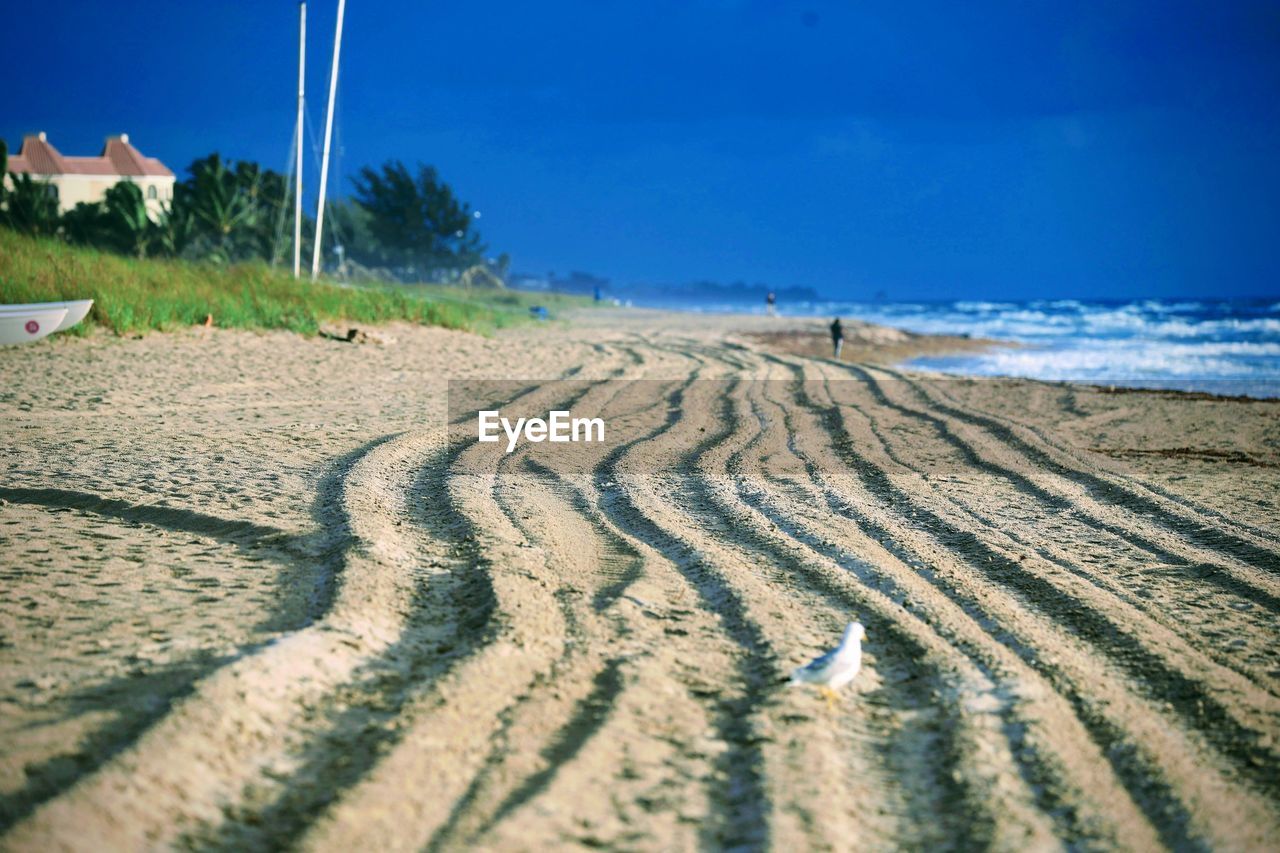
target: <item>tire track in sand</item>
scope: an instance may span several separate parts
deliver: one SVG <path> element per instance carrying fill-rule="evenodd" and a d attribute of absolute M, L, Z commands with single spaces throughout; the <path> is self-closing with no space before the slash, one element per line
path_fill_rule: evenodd
<path fill-rule="evenodd" d="M 510 521 L 534 547 L 542 548 L 560 581 L 555 594 L 564 609 L 570 637 L 547 677 L 539 679 L 505 711 L 487 758 L 427 848 L 446 849 L 473 844 L 555 784 L 571 787 L 569 814 L 550 819 L 532 807 L 519 820 L 521 845 L 542 837 L 548 845 L 568 841 L 633 844 L 648 836 L 648 825 L 665 818 L 645 806 L 656 799 L 652 788 L 672 788 L 650 769 L 660 755 L 663 766 L 685 765 L 670 742 L 659 743 L 634 724 L 637 716 L 648 717 L 647 724 L 668 733 L 684 726 L 683 740 L 691 740 L 708 725 L 705 716 L 683 708 L 684 723 L 671 707 L 616 715 L 617 706 L 638 705 L 655 690 L 654 630 L 634 607 L 603 612 L 646 573 L 646 561 L 640 550 L 612 532 L 589 506 L 585 493 L 532 459 L 528 447 L 498 463 L 503 476 L 495 484 L 495 499 Z M 691 831 L 668 821 L 661 833 L 667 844 Z M 697 802 L 697 791 L 671 791 L 665 797 Z M 619 386 L 596 387 L 586 396 L 617 396 Z M 693 780 L 698 774 L 691 766 L 682 766 L 680 775 Z M 591 411 L 606 411 L 607 399 L 590 404 Z M 512 472 L 522 463 L 529 474 Z M 621 579 L 611 568 L 622 565 Z"/>
<path fill-rule="evenodd" d="M 443 507 L 454 524 L 462 529 L 473 559 L 460 570 L 483 577 L 492 593 L 492 605 L 479 637 L 471 635 L 466 653 L 431 681 L 413 685 L 397 700 L 397 736 L 390 749 L 305 826 L 299 842 L 303 847 L 341 848 L 372 843 L 386 849 L 418 849 L 429 840 L 433 831 L 448 819 L 449 792 L 465 790 L 479 743 L 492 735 L 502 710 L 562 653 L 565 636 L 563 612 L 550 592 L 551 577 L 541 556 L 525 546 L 524 539 L 493 504 L 493 476 L 460 472 L 456 467 L 485 449 L 475 445 L 451 449 L 444 462 L 429 469 L 434 486 L 424 500 Z M 532 402 L 545 395 L 537 385 L 513 389 L 505 399 Z M 424 775 L 434 778 L 431 789 L 405 789 L 400 780 Z M 442 727 L 457 733 L 448 743 L 434 735 Z M 368 813 L 377 813 L 379 820 L 368 820 Z M 421 650 L 429 660 L 432 649 Z"/>
<path fill-rule="evenodd" d="M 292 633 L 212 673 L 127 750 L 16 825 L 2 840 L 11 849 L 77 849 L 86 837 L 109 838 L 113 844 L 135 848 L 171 844 L 199 826 L 220 824 L 225 806 L 238 800 L 245 786 L 269 772 L 287 772 L 300 732 L 307 732 L 307 710 L 393 642 L 399 632 L 410 595 L 414 543 L 405 538 L 393 520 L 402 514 L 394 484 L 403 481 L 432 447 L 429 436 L 407 435 L 374 442 L 354 464 L 330 500 L 340 503 L 349 535 L 328 613 L 314 624 Z"/>
<path fill-rule="evenodd" d="M 1269 670 L 1280 669 L 1280 658 L 1268 650 L 1256 650 L 1250 662 L 1231 645 L 1241 635 L 1264 635 L 1274 623 L 1274 610 L 1268 615 L 1270 596 L 1264 589 L 1229 575 L 1230 568 L 1199 561 L 1207 556 L 1185 551 L 1175 542 L 1159 542 L 1125 526 L 1125 515 L 1098 517 L 1065 494 L 1050 490 L 1005 461 L 992 460 L 982 444 L 972 443 L 952 433 L 941 419 L 899 405 L 878 383 L 865 385 L 869 398 L 858 404 L 864 385 L 838 383 L 843 401 L 859 407 L 895 464 L 914 471 L 932 492 L 949 500 L 961 513 L 1012 541 L 1026 554 L 1036 554 L 1116 598 L 1106 609 L 1120 608 L 1136 619 L 1148 619 L 1175 633 L 1204 632 L 1202 645 L 1187 654 L 1233 670 L 1276 697 L 1280 685 Z M 950 470 L 980 476 L 980 490 L 968 478 L 947 476 Z M 1254 687 L 1237 688 L 1248 694 Z M 905 420 L 892 422 L 895 413 Z"/>
<path fill-rule="evenodd" d="M 884 602 L 825 576 L 813 566 L 815 554 L 802 552 L 736 497 L 735 483 L 754 490 L 760 477 L 743 473 L 742 461 L 766 433 L 744 397 L 729 394 L 714 415 L 739 427 L 691 460 L 699 475 L 690 479 L 680 509 L 716 541 L 699 546 L 729 551 L 732 565 L 758 568 L 734 573 L 770 636 L 780 643 L 800 625 L 827 611 L 825 636 L 836 634 L 858 606 L 875 640 L 859 680 L 875 687 L 833 720 L 812 712 L 812 700 L 805 692 L 787 690 L 775 700 L 780 707 L 771 713 L 795 732 L 791 740 L 807 746 L 792 757 L 796 774 L 822 762 L 812 752 L 835 753 L 850 765 L 818 791 L 813 782 L 797 791 L 774 761 L 768 767 L 775 807 L 796 813 L 822 828 L 813 835 L 839 845 L 842 838 L 878 839 L 871 843 L 931 847 L 953 842 L 1000 847 L 1042 846 L 1053 842 L 1049 822 L 1034 808 L 1032 791 L 1021 783 L 1003 733 L 986 721 L 987 712 L 1006 703 L 994 684 L 974 667 L 940 660 L 941 644 L 903 626 L 897 613 L 887 619 Z M 917 820 L 922 812 L 939 816 L 928 825 Z M 848 824 L 833 816 L 840 808 L 849 810 Z M 804 727 L 805 710 L 814 717 L 814 726 Z"/>
<path fill-rule="evenodd" d="M 816 444 L 816 427 L 794 423 L 809 414 L 791 400 L 778 401 L 765 394 L 759 403 L 775 417 L 758 414 L 780 438 L 768 455 L 755 460 L 758 479 L 736 481 L 738 501 L 759 513 L 777 530 L 772 535 L 789 537 L 807 550 L 791 560 L 796 569 L 882 619 L 884 626 L 873 629 L 880 638 L 888 631 L 898 642 L 927 649 L 924 660 L 943 673 L 974 666 L 1005 704 L 959 702 L 961 716 L 999 715 L 996 725 L 1009 740 L 1008 750 L 1042 810 L 1054 821 L 1057 837 L 1070 844 L 1085 840 L 1128 849 L 1152 849 L 1157 833 L 1115 777 L 1105 757 L 1062 697 L 991 631 L 990 622 L 938 586 L 929 560 L 895 541 L 897 522 L 868 506 L 852 486 L 835 474 L 831 460 L 819 465 L 817 460 L 834 453 L 829 444 Z M 797 480 L 792 460 L 801 466 L 805 476 Z M 776 465 L 782 446 L 788 461 Z M 833 519 L 847 519 L 851 524 L 832 524 Z M 992 798 L 1001 802 L 1008 796 L 1001 792 Z M 975 759 L 985 754 L 973 749 Z"/>
<path fill-rule="evenodd" d="M 526 696 L 538 694 L 538 673 L 546 673 L 556 660 L 566 660 L 565 647 L 575 645 L 562 627 L 550 630 L 545 625 L 557 584 L 557 556 L 521 548 L 529 544 L 494 499 L 493 478 L 454 473 L 449 487 L 452 493 L 467 488 L 459 509 L 502 544 L 484 542 L 485 554 L 494 554 L 493 568 L 524 579 L 525 598 L 511 596 L 504 607 L 514 612 L 500 614 L 511 643 L 519 647 L 541 646 L 542 651 L 511 662 L 512 653 L 486 646 L 472 662 L 441 680 L 435 700 L 415 704 L 406 714 L 410 730 L 397 748 L 310 829 L 301 846 L 331 849 L 371 838 L 397 849 L 417 848 L 435 838 L 446 847 L 458 836 L 487 830 L 485 815 L 502 796 L 473 795 L 454 819 L 451 814 L 458 803 L 465 800 L 471 783 L 484 777 L 492 739 L 502 731 L 504 709 L 517 708 L 511 719 L 524 723 L 518 707 Z M 522 791 L 520 779 L 545 779 L 537 787 L 559 780 L 536 775 L 544 770 L 547 755 L 584 761 L 599 738 L 561 738 L 552 724 L 538 739 L 549 748 L 522 751 L 543 765 L 521 769 L 494 787 L 494 791 Z M 573 714 L 571 703 L 557 703 L 558 713 L 547 720 L 601 720 L 606 727 L 615 716 L 590 706 L 587 714 Z M 448 769 L 436 774 L 430 791 L 404 790 L 398 780 L 421 775 L 427 767 Z M 368 819 L 371 801 L 378 803 L 385 820 L 371 828 Z M 453 733 L 450 744 L 442 744 L 429 733 L 444 726 Z M 456 719 L 460 706 L 466 709 L 468 725 Z M 564 756 L 562 746 L 572 742 L 574 756 Z M 517 763 L 513 757 L 502 756 L 499 766 Z M 624 690 L 620 698 L 635 694 L 643 700 L 642 692 Z M 619 668 L 626 677 L 631 665 L 629 660 Z M 522 804 L 509 799 L 511 809 Z M 516 557 L 529 555 L 520 565 Z"/>
<path fill-rule="evenodd" d="M 401 635 L 377 656 L 365 662 L 348 681 L 307 709 L 311 724 L 309 737 L 295 745 L 296 759 L 288 772 L 274 771 L 251 782 L 218 826 L 203 826 L 183 840 L 190 846 L 240 849 L 282 847 L 304 831 L 320 813 L 360 779 L 402 736 L 406 706 L 490 641 L 497 600 L 488 575 L 480 570 L 481 557 L 473 528 L 450 502 L 435 500 L 444 490 L 444 473 L 448 468 L 453 451 L 441 450 L 424 460 L 406 496 L 406 516 L 396 522 L 423 540 L 413 572 L 414 587 Z"/>
<path fill-rule="evenodd" d="M 888 827 L 883 816 L 885 789 L 863 783 L 859 795 L 861 809 L 853 829 L 845 813 L 850 787 L 847 769 L 832 762 L 847 749 L 832 738 L 836 729 L 805 705 L 811 697 L 790 690 L 777 697 L 776 670 L 765 683 L 748 684 L 748 694 L 731 709 L 742 738 L 750 738 L 738 760 L 769 787 L 760 799 L 764 823 L 758 836 L 784 846 L 796 843 L 840 846 L 852 837 L 877 837 L 887 844 L 901 826 Z M 758 580 L 738 566 L 744 559 L 759 562 L 758 555 L 724 543 L 739 539 L 739 531 L 724 530 L 704 517 L 710 507 L 695 489 L 693 501 L 662 486 L 666 477 L 637 477 L 626 484 L 627 509 L 636 513 L 623 521 L 641 524 L 650 543 L 659 543 L 669 555 L 695 564 L 688 566 L 713 575 L 705 596 L 736 597 L 744 632 L 779 639 L 790 633 L 785 626 L 812 621 L 814 609 L 827 610 L 825 635 L 839 631 L 848 609 L 841 607 L 837 616 L 820 596 L 806 595 L 804 605 L 786 599 L 793 598 L 770 578 Z M 660 466 L 663 470 L 681 470 L 725 439 L 724 420 L 715 418 L 718 406 L 714 398 L 692 401 L 682 406 L 681 428 L 691 436 L 669 448 L 679 464 Z M 764 666 L 775 653 L 752 637 L 752 653 Z M 791 610 L 793 621 L 782 620 L 774 611 L 781 607 Z M 785 748 L 772 745 L 782 730 L 787 732 Z M 704 394 L 718 383 L 701 383 L 696 393 Z M 798 701 L 800 709 L 789 707 Z"/>
<path fill-rule="evenodd" d="M 1096 499 L 1109 502 L 1168 529 L 1200 547 L 1221 553 L 1268 573 L 1280 573 L 1280 551 L 1263 536 L 1218 512 L 1199 505 L 1188 499 L 1176 501 L 1131 475 L 1123 480 L 1044 438 L 1042 434 L 1006 419 L 968 409 L 943 396 L 939 388 L 926 388 L 921 382 L 901 372 L 885 370 L 887 374 L 911 387 L 929 410 L 980 428 L 1019 452 L 1038 470 L 1054 473 L 1073 481 Z"/>
<path fill-rule="evenodd" d="M 1246 775 L 1257 775 L 1265 788 L 1274 787 L 1273 779 L 1280 777 L 1280 759 L 1265 746 L 1265 734 L 1280 718 L 1280 702 L 1246 677 L 1217 663 L 1188 642 L 1174 628 L 1161 625 L 1092 580 L 1050 573 L 1034 573 L 1046 583 L 1058 587 L 1069 599 L 1091 603 L 1088 614 L 1105 614 L 1112 631 L 1095 630 L 1095 641 L 1106 641 L 1115 633 L 1116 656 L 1159 701 L 1170 703 L 1189 716 L 1189 725 L 1202 728 L 1215 744 L 1241 763 Z M 1016 555 L 1019 546 L 1007 529 L 1017 525 L 1011 513 L 1010 518 L 986 524 L 985 537 L 1007 543 Z M 887 437 L 876 432 L 873 414 L 867 407 L 857 408 L 878 440 L 884 443 Z M 990 483 L 983 500 L 991 500 L 998 494 L 1001 483 Z M 939 485 L 932 483 L 917 492 L 927 496 L 939 492 Z M 966 536 L 983 533 L 983 529 L 965 524 Z M 1059 519 L 1058 525 L 1067 528 L 1080 513 L 1074 512 L 1071 519 Z M 920 477 L 907 463 L 895 462 L 898 467 Z M 972 464 L 979 469 L 993 464 L 982 458 Z M 1038 560 L 1023 564 L 1028 571 L 1039 567 Z M 915 434 L 917 449 L 928 437 Z M 1071 619 L 1070 608 L 1061 608 L 1063 618 Z M 1091 617 L 1095 627 L 1102 624 L 1098 617 Z M 1016 477 L 1026 478 L 1019 471 L 1010 471 Z M 1238 697 L 1228 704 L 1222 697 Z M 888 401 L 882 409 L 894 410 Z M 966 445 L 971 456 L 978 452 Z M 884 444 L 887 454 L 892 457 L 888 444 Z M 1046 500 L 1060 500 L 1051 494 Z M 1087 530 L 1081 539 L 1090 538 Z M 1076 621 L 1077 629 L 1085 623 Z"/>
<path fill-rule="evenodd" d="M 655 435 L 648 443 L 644 460 L 629 460 L 626 454 L 612 454 L 604 460 L 594 478 L 602 498 L 599 507 L 611 525 L 632 540 L 642 542 L 685 578 L 694 591 L 703 610 L 719 619 L 720 630 L 732 640 L 732 673 L 727 683 L 715 681 L 715 673 L 689 673 L 699 682 L 691 686 L 713 707 L 713 724 L 717 739 L 727 747 L 718 761 L 718 775 L 723 781 L 712 794 L 716 809 L 703 833 L 703 843 L 719 847 L 764 845 L 769 837 L 769 804 L 761 785 L 761 762 L 759 742 L 752 725 L 753 713 L 770 689 L 775 677 L 768 669 L 768 652 L 757 626 L 746 617 L 744 602 L 716 567 L 705 562 L 701 553 L 665 528 L 653 515 L 663 516 L 661 501 L 655 503 L 646 487 L 645 469 L 657 470 L 659 457 L 680 452 L 682 436 L 672 429 Z M 687 382 L 669 395 L 668 427 L 679 423 L 685 392 L 697 386 Z"/>
<path fill-rule="evenodd" d="M 272 769 L 245 785 L 238 799 L 224 803 L 224 818 L 218 823 L 204 821 L 184 836 L 184 843 L 227 847 L 278 846 L 295 837 L 399 741 L 404 722 L 401 716 L 406 706 L 491 639 L 493 615 L 498 602 L 488 575 L 480 570 L 481 557 L 474 528 L 450 501 L 439 502 L 435 496 L 447 493 L 445 474 L 457 453 L 447 448 L 423 460 L 416 476 L 399 497 L 405 511 L 394 523 L 417 542 L 418 564 L 413 571 L 411 600 L 404 609 L 400 637 L 353 672 L 351 679 L 307 707 L 307 731 L 294 732 L 290 767 Z M 534 393 L 530 388 L 507 390 L 503 404 Z M 581 364 L 562 371 L 561 379 L 572 379 L 583 370 Z M 611 348 L 596 351 L 617 361 Z"/>
<path fill-rule="evenodd" d="M 849 366 L 887 414 L 893 411 L 927 425 L 964 457 L 971 466 L 1007 479 L 1026 495 L 1057 511 L 1070 511 L 1077 523 L 1086 523 L 1178 569 L 1197 582 L 1213 584 L 1242 599 L 1280 615 L 1280 580 L 1250 565 L 1238 568 L 1234 549 L 1221 550 L 1200 544 L 1202 537 L 1179 537 L 1177 523 L 1165 516 L 1165 529 L 1175 535 L 1157 529 L 1162 525 L 1148 513 L 1132 513 L 1127 503 L 1112 504 L 1120 515 L 1115 520 L 1091 490 L 1056 481 L 1034 460 L 1021 455 L 1018 447 L 993 434 L 991 442 L 951 419 L 935 415 L 931 410 L 912 407 L 895 398 L 871 371 Z M 892 385 L 913 388 L 918 395 L 924 393 L 906 380 L 893 380 Z M 1280 555 L 1272 558 L 1272 568 L 1280 571 Z"/>
<path fill-rule="evenodd" d="M 1230 770 L 1210 757 L 1200 736 L 1172 723 L 1164 706 L 1143 697 L 1145 684 L 1118 679 L 1107 668 L 1128 662 L 1129 652 L 1149 661 L 1141 646 L 1123 645 L 1121 653 L 1098 659 L 1080 645 L 1082 639 L 1101 646 L 1103 653 L 1115 648 L 1104 614 L 1077 606 L 1024 571 L 1028 566 L 952 524 L 915 497 L 866 452 L 877 440 L 844 420 L 853 414 L 831 402 L 815 403 L 802 383 L 797 398 L 831 436 L 837 453 L 885 516 L 881 528 L 889 538 L 912 543 L 907 553 L 926 570 L 939 589 L 968 610 L 998 639 L 1049 680 L 1072 705 L 1131 792 L 1171 847 L 1194 842 L 1192 838 L 1234 839 L 1238 844 L 1241 831 L 1260 833 L 1276 823 L 1272 805 L 1232 781 L 1243 766 L 1234 760 Z M 1076 626 L 1067 634 L 1042 620 L 1039 610 Z M 1185 702 L 1185 697 L 1168 693 L 1171 702 Z M 1172 680 L 1186 685 L 1187 680 L 1174 672 Z"/>
<path fill-rule="evenodd" d="M 379 439 L 354 456 L 348 474 L 333 480 L 317 502 L 341 507 L 331 522 L 340 573 L 326 588 L 323 618 L 217 670 L 199 682 L 193 694 L 170 711 L 133 746 L 16 827 L 3 841 L 24 846 L 30 839 L 70 848 L 82 827 L 124 846 L 144 837 L 156 844 L 236 835 L 235 817 L 244 817 L 243 831 L 279 805 L 273 800 L 283 789 L 286 803 L 297 795 L 289 788 L 291 777 L 317 765 L 345 773 L 343 758 L 325 752 L 333 709 L 354 693 L 357 703 L 367 700 L 350 684 L 377 674 L 382 656 L 394 649 L 413 604 L 420 566 L 444 566 L 434 542 L 416 530 L 404 507 L 410 481 L 442 438 L 425 433 Z M 306 820 L 287 809 L 278 810 L 296 827 Z M 348 738 L 378 744 L 380 737 L 347 733 Z M 295 788 L 315 790 L 317 783 L 311 778 Z"/>
<path fill-rule="evenodd" d="M 952 395 L 964 382 L 945 392 L 935 386 L 946 402 L 959 409 L 1006 424 L 1030 445 L 1039 447 L 1051 456 L 1056 454 L 1074 467 L 1093 473 L 1122 487 L 1132 489 L 1141 495 L 1146 494 L 1182 507 L 1192 516 L 1211 526 L 1227 526 L 1275 553 L 1280 552 L 1280 533 L 1250 523 L 1247 519 L 1234 517 L 1144 477 L 1132 468 L 1091 451 L 1083 452 L 1054 437 L 1045 429 L 1019 418 L 963 403 Z M 1084 385 L 1080 388 L 1065 389 L 1058 399 L 1059 410 L 1074 418 L 1084 418 L 1090 415 L 1078 407 L 1078 390 L 1099 391 L 1097 386 Z M 891 375 L 900 375 L 902 371 L 888 370 Z"/>

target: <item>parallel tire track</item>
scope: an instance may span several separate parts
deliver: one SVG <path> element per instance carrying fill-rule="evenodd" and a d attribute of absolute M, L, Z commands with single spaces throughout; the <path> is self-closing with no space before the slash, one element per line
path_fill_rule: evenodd
<path fill-rule="evenodd" d="M 1113 628 L 1100 611 L 1080 607 L 1025 571 L 1027 567 L 920 504 L 888 473 L 865 456 L 866 441 L 855 441 L 844 425 L 849 412 L 829 404 L 817 405 L 802 392 L 800 402 L 813 411 L 832 437 L 832 444 L 876 502 L 896 515 L 908 507 L 911 511 L 883 529 L 888 536 L 918 538 L 915 529 L 923 528 L 935 545 L 916 548 L 911 558 L 936 564 L 941 554 L 961 574 L 938 586 L 985 622 L 1001 626 L 997 636 L 1066 695 L 1113 760 L 1121 757 L 1111 746 L 1117 742 L 1151 744 L 1129 753 L 1116 768 L 1139 802 L 1144 802 L 1157 825 L 1168 831 L 1180 826 L 1179 819 L 1169 820 L 1180 808 L 1173 797 L 1188 797 L 1200 814 L 1219 815 L 1207 804 L 1219 802 L 1233 786 L 1226 780 L 1242 771 L 1266 791 L 1272 786 L 1268 774 L 1259 772 L 1251 745 L 1261 746 L 1260 735 L 1246 732 L 1236 741 L 1229 719 L 1224 730 L 1220 716 L 1205 717 L 1205 691 L 1189 701 L 1179 692 L 1164 692 L 1154 707 L 1144 698 L 1116 692 L 1092 655 L 1051 651 L 1078 648 L 1078 640 L 1038 621 L 1036 610 L 1062 620 L 1081 638 L 1117 653 L 1108 656 L 1113 663 L 1131 668 L 1137 662 L 1140 693 L 1166 684 L 1150 677 L 1153 664 L 1177 684 L 1192 685 L 1180 674 L 1155 663 L 1148 652 L 1130 642 L 1117 646 Z M 1204 746 L 1174 729 L 1151 726 L 1150 718 L 1163 716 L 1166 708 L 1191 724 L 1192 730 L 1212 738 L 1234 769 L 1220 768 L 1217 776 L 1205 775 Z M 1274 810 L 1266 801 L 1237 788 L 1233 805 L 1245 807 L 1244 825 L 1263 827 L 1275 822 Z M 1155 768 L 1177 768 L 1182 791 L 1161 793 L 1163 773 Z M 1197 830 L 1230 835 L 1231 819 Z M 1042 641 L 1029 639 L 1049 630 L 1059 638 L 1039 650 Z M 1008 585 L 1021 592 L 1011 598 L 1002 588 Z"/>
<path fill-rule="evenodd" d="M 843 394 L 842 400 L 860 411 L 894 463 L 915 473 L 930 490 L 951 502 L 959 513 L 1021 548 L 1025 555 L 1036 554 L 1114 597 L 1106 609 L 1132 610 L 1132 619 L 1149 619 L 1171 632 L 1182 633 L 1194 625 L 1233 633 L 1264 631 L 1280 608 L 1280 600 L 1270 594 L 1268 578 L 1239 578 L 1227 566 L 1195 561 L 1198 556 L 1167 540 L 1159 543 L 1121 517 L 1098 517 L 1080 504 L 1021 473 L 1007 461 L 996 462 L 984 454 L 984 445 L 970 443 L 949 431 L 945 423 L 930 415 L 901 407 L 873 383 L 869 400 L 858 403 L 859 394 Z M 1265 665 L 1245 663 L 1234 650 L 1207 642 L 1203 650 L 1184 650 L 1198 658 L 1205 654 L 1219 665 L 1233 669 L 1275 695 L 1278 686 Z M 1193 624 L 1168 613 L 1152 600 L 1151 587 L 1161 593 L 1160 598 L 1189 603 L 1212 593 L 1215 610 L 1196 609 L 1190 614 Z M 947 473 L 952 467 L 983 476 L 980 501 L 969 485 L 959 486 Z M 909 432 L 890 420 L 897 413 L 924 426 Z M 1123 571 L 1118 564 L 1144 566 L 1158 560 L 1159 571 Z M 929 452 L 927 465 L 915 461 Z M 951 466 L 939 464 L 955 453 Z M 1270 669 L 1280 662 L 1272 658 Z"/>
<path fill-rule="evenodd" d="M 330 609 L 322 619 L 214 672 L 128 750 L 14 827 L 2 841 L 12 849 L 52 846 L 74 848 L 97 833 L 137 848 L 175 842 L 182 834 L 222 823 L 224 804 L 238 802 L 246 785 L 292 765 L 297 731 L 307 732 L 307 711 L 395 641 L 410 603 L 415 544 L 394 524 L 404 513 L 393 484 L 412 476 L 433 447 L 429 436 L 408 435 L 375 443 L 351 468 L 332 500 L 341 502 L 349 534 Z"/>
<path fill-rule="evenodd" d="M 1171 500 L 1148 486 L 1106 475 L 1095 466 L 1088 466 L 1078 457 L 1073 458 L 1059 447 L 1044 441 L 1035 433 L 1014 423 L 962 408 L 904 374 L 895 372 L 890 375 L 910 386 L 931 410 L 981 428 L 1022 453 L 1037 467 L 1073 480 L 1097 498 L 1114 503 L 1169 529 L 1201 547 L 1222 552 L 1266 572 L 1280 573 L 1280 552 L 1273 543 L 1260 542 L 1251 532 L 1221 514 L 1186 501 Z M 1236 534 L 1223 529 L 1223 523 L 1237 529 Z"/>
<path fill-rule="evenodd" d="M 90 837 L 129 847 L 340 850 L 548 849 L 567 845 L 616 849 L 1264 849 L 1280 832 L 1280 697 L 1266 665 L 1237 660 L 1225 644 L 1204 647 L 1143 591 L 1195 607 L 1201 595 L 1238 607 L 1195 613 L 1195 627 L 1265 638 L 1280 607 L 1276 532 L 1238 521 L 1075 453 L 1035 426 L 992 413 L 896 371 L 769 355 L 710 335 L 680 331 L 651 337 L 603 332 L 566 342 L 551 385 L 531 380 L 477 387 L 497 405 L 599 411 L 634 437 L 608 450 L 575 450 L 572 465 L 545 444 L 506 455 L 476 444 L 452 446 L 438 430 L 389 437 L 364 449 L 331 479 L 334 524 L 316 621 L 211 673 L 129 747 L 26 816 L 0 842 L 6 849 L 83 848 Z M 785 683 L 786 672 L 822 648 L 854 617 L 869 627 L 862 674 L 835 706 Z M 1153 577 L 1114 570 L 1157 564 Z"/>

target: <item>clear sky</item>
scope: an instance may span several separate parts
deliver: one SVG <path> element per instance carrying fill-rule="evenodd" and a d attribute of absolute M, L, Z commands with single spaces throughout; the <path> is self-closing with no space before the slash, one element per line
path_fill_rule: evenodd
<path fill-rule="evenodd" d="M 493 252 L 506 250 L 522 272 L 587 270 L 619 281 L 678 282 L 700 278 L 812 286 L 827 295 L 856 298 L 882 289 L 892 298 L 1084 296 L 1274 295 L 1280 292 L 1280 2 L 1220 2 L 803 2 L 732 0 L 453 3 L 349 0 L 340 79 L 340 193 L 359 166 L 394 158 L 431 163 L 482 216 L 481 229 Z M 15 149 L 23 133 L 43 129 L 64 154 L 98 153 L 104 135 L 126 131 L 137 146 L 181 173 L 190 161 L 213 150 L 284 170 L 293 128 L 297 5 L 292 2 L 146 2 L 11 3 L 6 10 L 6 86 L 0 105 L 0 134 Z M 320 132 L 337 0 L 309 3 L 309 111 L 316 136 Z"/>

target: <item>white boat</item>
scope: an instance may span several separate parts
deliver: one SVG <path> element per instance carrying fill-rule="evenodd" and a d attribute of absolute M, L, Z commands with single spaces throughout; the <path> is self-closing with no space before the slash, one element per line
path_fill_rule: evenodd
<path fill-rule="evenodd" d="M 0 310 L 0 345 L 12 345 L 30 343 L 41 339 L 57 330 L 69 311 L 66 307 L 28 309 L 23 311 Z M 8 309 L 15 306 L 3 306 Z"/>
<path fill-rule="evenodd" d="M 50 333 L 64 331 L 76 325 L 84 319 L 92 307 L 94 300 L 89 299 L 55 302 L 5 305 L 0 305 L 0 318 L 8 315 L 50 310 L 65 309 L 66 313 L 64 317 Z"/>

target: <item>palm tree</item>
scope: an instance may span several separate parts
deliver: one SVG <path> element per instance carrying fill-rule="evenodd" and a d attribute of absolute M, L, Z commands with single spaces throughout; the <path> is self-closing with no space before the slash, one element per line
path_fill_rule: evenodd
<path fill-rule="evenodd" d="M 189 208 L 178 200 L 186 188 L 179 185 L 176 189 L 174 200 L 164 205 L 155 223 L 154 242 L 157 250 L 170 257 L 180 257 L 191 244 L 195 236 L 195 220 Z"/>
<path fill-rule="evenodd" d="M 105 249 L 114 247 L 107 244 L 109 228 L 106 222 L 106 208 L 102 202 L 79 202 L 75 207 L 63 214 L 61 222 L 63 237 L 71 243 Z"/>
<path fill-rule="evenodd" d="M 181 197 L 190 213 L 197 238 L 210 259 L 220 262 L 227 262 L 242 259 L 245 255 L 246 232 L 256 226 L 259 211 L 253 197 L 255 188 L 251 176 L 243 175 L 250 180 L 248 187 L 232 172 L 228 170 L 219 155 L 215 153 L 193 163 L 190 168 L 191 176 Z"/>
<path fill-rule="evenodd" d="M 4 208 L 0 215 L 5 225 L 17 231 L 35 236 L 52 236 L 57 234 L 60 226 L 57 191 L 55 186 L 45 181 L 39 181 L 25 173 L 9 175 L 14 186 L 4 194 Z"/>
<path fill-rule="evenodd" d="M 119 252 L 141 258 L 145 257 L 149 245 L 153 240 L 155 227 L 151 221 L 140 189 L 133 181 L 123 180 L 110 187 L 105 194 L 106 225 L 109 240 Z"/>
<path fill-rule="evenodd" d="M 247 197 L 249 203 L 256 211 L 252 223 L 245 228 L 242 235 L 241 249 L 273 263 L 277 260 L 278 244 L 276 226 L 281 223 L 288 201 L 286 180 L 284 176 L 270 169 L 263 169 L 256 162 L 240 161 L 235 164 L 234 174 L 237 186 Z"/>

